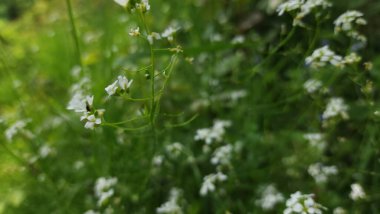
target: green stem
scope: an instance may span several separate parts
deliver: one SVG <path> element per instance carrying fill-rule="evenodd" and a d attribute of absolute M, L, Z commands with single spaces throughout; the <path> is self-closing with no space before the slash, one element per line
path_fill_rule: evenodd
<path fill-rule="evenodd" d="M 66 2 L 68 10 L 68 14 L 70 21 L 72 37 L 73 37 L 75 45 L 77 58 L 77 62 L 82 68 L 83 66 L 81 57 L 81 53 L 77 31 L 74 19 L 73 11 L 72 7 L 71 0 L 66 0 Z"/>

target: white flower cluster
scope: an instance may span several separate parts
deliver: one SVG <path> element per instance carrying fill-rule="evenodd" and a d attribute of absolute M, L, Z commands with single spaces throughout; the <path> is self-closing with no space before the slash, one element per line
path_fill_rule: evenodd
<path fill-rule="evenodd" d="M 275 205 L 284 201 L 284 198 L 282 194 L 276 189 L 274 185 L 267 185 L 263 191 L 262 191 L 260 199 L 256 201 L 256 205 L 260 206 L 263 210 L 272 210 L 275 206 Z"/>
<path fill-rule="evenodd" d="M 231 158 L 232 154 L 233 148 L 232 146 L 228 144 L 229 145 L 222 146 L 218 148 L 214 151 L 213 156 L 211 160 L 211 163 L 215 165 L 229 165 L 230 163 Z"/>
<path fill-rule="evenodd" d="M 318 184 L 326 183 L 328 179 L 329 176 L 332 176 L 337 174 L 338 172 L 338 170 L 336 166 L 324 166 L 324 165 L 320 163 L 316 163 L 311 165 L 308 167 L 308 172 L 314 179 Z"/>
<path fill-rule="evenodd" d="M 194 138 L 196 140 L 201 140 L 205 141 L 206 144 L 210 144 L 216 141 L 217 142 L 223 141 L 222 140 L 225 133 L 225 128 L 231 126 L 231 122 L 229 121 L 219 120 L 215 120 L 214 123 L 213 127 L 209 128 L 198 129 Z"/>
<path fill-rule="evenodd" d="M 111 177 L 113 178 L 107 178 L 101 177 L 99 178 L 98 178 L 95 184 L 94 190 L 95 192 L 95 196 L 96 196 L 98 200 L 97 205 L 100 207 L 108 200 L 114 195 L 114 191 L 113 187 L 117 184 L 117 178 Z"/>
<path fill-rule="evenodd" d="M 93 108 L 93 102 L 94 96 L 85 96 L 81 93 L 76 93 L 69 102 L 68 106 L 67 107 L 68 110 L 72 110 L 78 113 L 82 113 L 83 114 L 80 118 L 81 121 L 85 121 L 85 128 L 90 129 L 94 129 L 96 125 L 97 126 L 101 124 L 101 120 L 100 117 L 104 114 L 104 110 L 100 109 L 97 110 Z"/>
<path fill-rule="evenodd" d="M 326 142 L 324 138 L 324 135 L 320 133 L 309 133 L 302 136 L 307 140 L 308 140 L 310 144 L 314 147 L 318 148 L 319 150 L 323 150 L 325 148 L 326 144 Z"/>
<path fill-rule="evenodd" d="M 172 188 L 170 192 L 170 195 L 169 200 L 156 209 L 157 214 L 158 213 L 169 214 L 181 214 L 183 213 L 181 208 L 178 204 L 178 202 L 180 198 L 181 192 L 180 190 L 176 188 Z"/>
<path fill-rule="evenodd" d="M 167 27 L 161 35 L 162 37 L 167 39 L 167 40 L 171 42 L 171 40 L 172 42 L 174 38 L 173 35 L 180 29 L 178 28 L 177 28 L 170 26 L 168 27 Z"/>
<path fill-rule="evenodd" d="M 322 115 L 322 118 L 325 120 L 333 117 L 340 116 L 344 119 L 348 119 L 349 117 L 349 116 L 347 112 L 349 107 L 345 103 L 343 99 L 339 97 L 334 97 L 330 99 L 325 110 Z"/>
<path fill-rule="evenodd" d="M 326 66 L 328 63 L 336 67 L 341 68 L 345 67 L 347 65 L 353 64 L 361 61 L 361 57 L 359 56 L 355 53 L 351 53 L 344 57 L 341 56 L 336 54 L 335 52 L 330 49 L 328 45 L 326 45 L 322 47 L 315 50 L 314 51 L 311 56 L 308 56 L 305 60 L 306 64 L 310 65 L 314 68 L 318 68 Z"/>
<path fill-rule="evenodd" d="M 286 202 L 286 208 L 283 213 L 286 214 L 298 213 L 307 214 L 322 214 L 322 209 L 324 209 L 325 208 L 321 205 L 315 202 L 313 198 L 314 194 L 302 194 L 302 193 L 298 191 L 295 193 L 291 194 L 290 198 Z"/>
<path fill-rule="evenodd" d="M 175 142 L 175 143 L 170 144 L 166 146 L 166 150 L 169 154 L 170 156 L 174 157 L 174 158 L 179 156 L 181 153 L 183 149 L 182 143 L 181 145 L 179 142 Z"/>
<path fill-rule="evenodd" d="M 210 174 L 206 176 L 203 178 L 203 182 L 200 191 L 200 195 L 203 196 L 207 195 L 210 192 L 214 192 L 216 188 L 215 184 L 217 181 L 222 182 L 226 180 L 227 180 L 227 175 L 226 175 L 221 172 L 217 172 L 216 174 Z"/>
<path fill-rule="evenodd" d="M 349 196 L 352 200 L 356 201 L 360 199 L 364 199 L 366 197 L 366 193 L 364 192 L 363 188 L 360 184 L 356 183 L 355 183 L 351 185 L 351 192 L 350 192 Z"/>
<path fill-rule="evenodd" d="M 33 135 L 30 131 L 26 129 L 27 124 L 32 120 L 28 119 L 25 119 L 27 120 L 19 120 L 14 123 L 8 128 L 5 131 L 5 136 L 8 141 L 12 141 L 15 135 L 20 134 L 32 139 Z"/>
<path fill-rule="evenodd" d="M 344 66 L 343 61 L 343 57 L 336 54 L 335 53 L 335 52 L 330 49 L 328 45 L 322 47 L 315 50 L 314 51 L 311 56 L 310 56 L 305 59 L 306 64 L 310 64 L 313 68 L 317 68 L 326 66 L 327 62 L 334 66 L 338 67 L 342 67 Z"/>
<path fill-rule="evenodd" d="M 126 8 L 130 7 L 132 10 L 133 12 L 136 8 L 137 9 L 144 13 L 150 10 L 150 5 L 148 1 L 149 0 L 144 0 L 136 1 L 138 2 L 134 5 L 129 5 L 130 0 L 114 0 L 115 2 L 116 3 L 125 8 Z"/>
<path fill-rule="evenodd" d="M 131 85 L 133 82 L 133 80 L 128 80 L 128 78 L 120 75 L 121 76 L 118 76 L 117 80 L 105 88 L 105 90 L 109 96 L 125 94 L 123 93 L 129 93 L 129 89 Z"/>
<path fill-rule="evenodd" d="M 293 25 L 296 26 L 302 26 L 304 25 L 302 21 L 302 19 L 310 13 L 314 9 L 318 7 L 320 7 L 324 9 L 332 6 L 333 5 L 329 2 L 325 0 L 290 0 L 288 1 L 283 3 L 278 6 L 276 11 L 277 11 L 279 16 L 283 15 L 286 12 L 298 11 L 293 21 Z"/>
<path fill-rule="evenodd" d="M 314 79 L 310 79 L 306 81 L 303 85 L 304 89 L 310 94 L 314 93 L 315 92 L 322 87 L 322 82 L 318 80 Z"/>
<path fill-rule="evenodd" d="M 347 34 L 350 37 L 358 40 L 364 42 L 366 41 L 366 37 L 358 32 L 357 30 L 356 32 L 355 26 L 362 25 L 366 25 L 367 21 L 363 18 L 363 13 L 362 13 L 358 11 L 348 11 L 340 15 L 334 22 L 335 26 L 335 30 L 334 28 L 335 33 L 343 32 Z"/>

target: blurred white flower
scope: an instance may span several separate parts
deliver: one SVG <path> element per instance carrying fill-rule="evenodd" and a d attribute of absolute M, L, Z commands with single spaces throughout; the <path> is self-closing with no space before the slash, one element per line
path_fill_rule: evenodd
<path fill-rule="evenodd" d="M 227 145 L 217 148 L 213 154 L 213 156 L 211 159 L 211 163 L 215 165 L 219 165 L 217 164 L 224 165 L 228 165 L 230 164 L 230 160 L 232 155 L 233 147 L 230 145 Z"/>
<path fill-rule="evenodd" d="M 86 121 L 85 126 L 85 128 L 90 129 L 94 129 L 96 125 L 100 125 L 101 123 L 101 119 L 96 117 L 94 114 L 89 114 L 85 113 L 83 116 L 81 116 L 80 120 L 83 121 L 83 120 Z"/>
<path fill-rule="evenodd" d="M 215 173 L 217 174 L 210 174 L 206 176 L 203 178 L 203 182 L 200 191 L 200 195 L 203 196 L 207 195 L 210 192 L 214 192 L 216 188 L 215 184 L 217 181 L 221 182 L 227 180 L 227 176 L 224 174 L 220 172 Z"/>
<path fill-rule="evenodd" d="M 363 18 L 363 13 L 354 10 L 352 11 L 348 11 L 339 16 L 334 22 L 335 26 L 335 30 L 334 28 L 335 33 L 343 32 L 347 34 L 348 36 L 358 40 L 364 42 L 366 41 L 366 37 L 358 32 L 357 30 L 356 32 L 355 26 L 362 25 L 366 25 L 367 21 Z"/>
<path fill-rule="evenodd" d="M 183 149 L 183 147 L 180 143 L 176 142 L 172 144 L 166 146 L 166 150 L 169 154 L 170 155 L 174 157 L 178 157 L 181 153 Z"/>
<path fill-rule="evenodd" d="M 154 39 L 156 40 L 160 40 L 161 38 L 160 34 L 155 32 L 150 33 L 147 37 L 147 39 L 151 46 L 152 44 L 153 46 L 154 40 Z"/>
<path fill-rule="evenodd" d="M 129 33 L 130 36 L 136 37 L 140 36 L 140 31 L 139 27 L 135 28 L 132 28 Z"/>
<path fill-rule="evenodd" d="M 117 80 L 105 88 L 105 90 L 109 96 L 117 95 L 121 93 L 128 93 L 132 83 L 133 83 L 133 80 L 128 80 L 128 78 L 124 76 L 119 75 L 117 78 Z"/>
<path fill-rule="evenodd" d="M 13 137 L 17 134 L 22 134 L 30 138 L 33 137 L 33 134 L 25 128 L 27 124 L 32 120 L 29 119 L 25 119 L 27 120 L 19 120 L 14 123 L 8 128 L 5 131 L 5 136 L 8 141 L 12 141 Z"/>
<path fill-rule="evenodd" d="M 349 196 L 352 200 L 357 201 L 357 200 L 366 198 L 366 194 L 363 189 L 361 185 L 357 183 L 353 183 L 355 184 L 351 184 L 351 191 L 349 195 Z"/>
<path fill-rule="evenodd" d="M 318 184 L 325 183 L 327 182 L 329 176 L 332 176 L 337 174 L 338 172 L 338 170 L 336 166 L 324 166 L 324 165 L 320 163 L 316 163 L 311 165 L 308 167 L 308 172 L 314 179 Z"/>
<path fill-rule="evenodd" d="M 183 213 L 181 208 L 178 204 L 179 199 L 181 194 L 181 191 L 180 190 L 176 188 L 172 188 L 170 192 L 169 200 L 156 209 L 157 214 L 158 213 L 169 214 L 181 214 Z"/>
<path fill-rule="evenodd" d="M 311 94 L 315 92 L 322 87 L 322 82 L 318 80 L 314 79 L 310 79 L 306 81 L 303 85 L 304 89 L 309 93 Z"/>
<path fill-rule="evenodd" d="M 349 107 L 347 106 L 342 98 L 336 97 L 334 97 L 330 99 L 328 104 L 327 105 L 326 109 L 323 113 L 322 118 L 326 120 L 327 119 L 341 115 L 340 116 L 344 119 L 348 119 L 349 117 L 347 113 Z"/>
<path fill-rule="evenodd" d="M 322 214 L 322 209 L 326 209 L 323 206 L 315 202 L 313 198 L 314 194 L 302 194 L 302 193 L 298 191 L 295 193 L 291 194 L 290 198 L 286 201 L 286 208 L 283 213 L 286 214 L 298 213 L 305 214 Z"/>
<path fill-rule="evenodd" d="M 265 187 L 261 194 L 261 198 L 258 200 L 256 200 L 256 205 L 260 206 L 263 210 L 272 210 L 275 206 L 275 205 L 284 201 L 284 198 L 282 194 L 278 192 L 274 185 L 269 185 Z"/>
<path fill-rule="evenodd" d="M 214 123 L 213 127 L 209 128 L 198 129 L 194 138 L 196 140 L 201 140 L 205 141 L 206 144 L 210 144 L 215 141 L 218 142 L 222 141 L 223 137 L 225 133 L 225 128 L 231 126 L 231 122 L 230 121 L 216 120 Z"/>
<path fill-rule="evenodd" d="M 179 30 L 179 28 L 175 28 L 171 26 L 169 26 L 169 27 L 165 29 L 163 33 L 160 35 L 164 38 L 167 38 L 169 42 L 170 41 L 173 41 L 174 37 L 173 39 L 173 35 Z"/>
<path fill-rule="evenodd" d="M 94 191 L 95 191 L 95 195 L 98 199 L 98 206 L 101 207 L 105 201 L 106 201 L 113 196 L 114 192 L 113 188 L 117 183 L 117 178 L 107 178 L 101 177 L 99 178 L 98 178 L 95 184 Z"/>
<path fill-rule="evenodd" d="M 315 50 L 314 51 L 311 56 L 307 57 L 305 60 L 306 64 L 311 65 L 311 67 L 316 68 L 324 67 L 328 63 L 329 63 L 334 66 L 339 67 L 344 67 L 344 62 L 342 56 L 340 56 L 336 54 L 330 49 L 328 45 L 322 47 Z"/>
<path fill-rule="evenodd" d="M 128 5 L 129 1 L 130 0 L 114 0 L 116 3 L 123 7 L 126 7 Z"/>
<path fill-rule="evenodd" d="M 68 110 L 74 110 L 75 112 L 82 113 L 86 112 L 91 111 L 93 103 L 94 96 L 85 96 L 81 93 L 76 93 L 72 98 L 69 103 L 67 107 Z"/>
<path fill-rule="evenodd" d="M 346 210 L 341 207 L 338 207 L 333 210 L 333 214 L 346 214 L 347 213 Z"/>

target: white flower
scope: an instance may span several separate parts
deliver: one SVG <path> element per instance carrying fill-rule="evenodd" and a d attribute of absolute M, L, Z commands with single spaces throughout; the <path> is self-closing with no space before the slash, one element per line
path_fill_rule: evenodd
<path fill-rule="evenodd" d="M 105 90 L 109 96 L 111 96 L 115 94 L 117 92 L 118 86 L 117 87 L 118 82 L 117 80 L 105 88 Z"/>
<path fill-rule="evenodd" d="M 175 157 L 179 156 L 183 149 L 183 147 L 180 143 L 176 142 L 172 144 L 166 146 L 166 150 L 171 156 Z"/>
<path fill-rule="evenodd" d="M 158 156 L 154 156 L 152 161 L 155 166 L 161 166 L 164 160 L 164 157 L 161 155 L 156 155 Z"/>
<path fill-rule="evenodd" d="M 203 178 L 203 182 L 200 191 L 200 195 L 203 196 L 207 195 L 210 192 L 214 192 L 216 188 L 215 183 L 215 182 L 219 181 L 221 182 L 227 180 L 227 176 L 224 174 L 220 172 L 215 173 L 217 174 L 212 174 L 208 175 Z"/>
<path fill-rule="evenodd" d="M 51 147 L 47 145 L 43 145 L 39 150 L 39 156 L 42 158 L 46 158 L 50 153 L 51 155 L 52 149 Z"/>
<path fill-rule="evenodd" d="M 355 30 L 355 26 L 360 25 L 366 25 L 367 23 L 365 19 L 361 17 L 363 17 L 363 13 L 362 13 L 358 11 L 347 11 L 338 17 L 334 22 L 335 26 L 335 30 L 334 28 L 335 33 L 344 32 L 350 37 L 365 42 L 366 40 L 365 36 L 360 34 Z"/>
<path fill-rule="evenodd" d="M 331 49 L 330 50 L 328 45 L 324 46 L 315 50 L 314 51 L 311 56 L 307 57 L 305 60 L 306 64 L 309 64 L 314 68 L 324 67 L 327 63 L 329 63 L 334 66 L 339 67 L 343 67 L 344 65 L 343 59 L 341 56 L 337 55 Z"/>
<path fill-rule="evenodd" d="M 345 56 L 343 61 L 344 61 L 345 64 L 352 64 L 357 63 L 361 61 L 361 57 L 355 53 L 354 52 L 352 53 L 348 54 L 350 55 Z"/>
<path fill-rule="evenodd" d="M 83 113 L 91 110 L 93 103 L 94 96 L 85 96 L 81 93 L 76 93 L 72 98 L 69 103 L 67 107 L 68 110 L 73 110 L 76 112 Z"/>
<path fill-rule="evenodd" d="M 181 208 L 178 204 L 178 202 L 181 192 L 179 189 L 175 188 L 173 188 L 172 190 L 171 188 L 169 200 L 156 209 L 157 214 L 158 213 L 171 214 L 181 214 L 183 213 Z"/>
<path fill-rule="evenodd" d="M 320 133 L 309 133 L 302 136 L 307 140 L 308 140 L 311 145 L 318 148 L 318 149 L 323 150 L 325 148 L 326 144 L 326 142 L 324 138 L 324 135 Z"/>
<path fill-rule="evenodd" d="M 128 91 L 133 81 L 134 80 L 130 80 L 130 81 L 124 76 L 118 76 L 118 83 L 121 89 L 121 90 L 126 91 Z"/>
<path fill-rule="evenodd" d="M 160 40 L 161 38 L 160 34 L 155 32 L 150 33 L 147 37 L 148 43 L 149 41 L 150 45 L 153 45 L 154 39 L 156 40 Z"/>
<path fill-rule="evenodd" d="M 17 121 L 10 126 L 10 127 L 5 130 L 5 136 L 8 141 L 11 141 L 15 135 L 19 133 L 24 134 L 30 137 L 32 137 L 33 134 L 29 132 L 29 131 L 25 129 L 26 125 L 32 120 L 28 119 L 26 120 L 21 120 Z"/>
<path fill-rule="evenodd" d="M 130 0 L 114 0 L 116 3 L 123 7 L 126 7 L 128 5 L 129 1 Z"/>
<path fill-rule="evenodd" d="M 105 201 L 106 201 L 113 196 L 114 192 L 113 188 L 117 183 L 117 178 L 107 178 L 101 177 L 99 178 L 98 178 L 95 184 L 94 191 L 95 191 L 95 195 L 98 199 L 98 206 L 101 207 Z"/>
<path fill-rule="evenodd" d="M 220 147 L 216 149 L 211 160 L 211 163 L 215 165 L 219 165 L 217 164 L 224 165 L 229 165 L 230 163 L 231 156 L 232 152 L 233 149 L 231 145 L 226 145 L 221 147 Z"/>
<path fill-rule="evenodd" d="M 311 11 L 317 7 L 321 7 L 324 9 L 331 6 L 331 3 L 325 0 L 290 0 L 288 1 L 283 3 L 278 6 L 277 10 L 276 10 L 279 16 L 283 15 L 286 11 L 287 12 L 297 11 L 296 15 L 293 21 L 293 25 L 296 26 L 303 26 L 302 19 L 311 12 Z"/>
<path fill-rule="evenodd" d="M 233 44 L 240 44 L 244 43 L 245 39 L 245 37 L 241 35 L 238 35 L 234 37 L 231 42 Z"/>
<path fill-rule="evenodd" d="M 286 214 L 298 213 L 307 214 L 322 214 L 322 209 L 326 209 L 323 206 L 315 202 L 313 198 L 314 194 L 302 194 L 302 193 L 298 191 L 295 193 L 291 194 L 290 198 L 286 201 L 286 208 L 283 213 Z"/>
<path fill-rule="evenodd" d="M 261 197 L 260 199 L 256 201 L 256 205 L 260 206 L 263 210 L 270 210 L 274 208 L 277 203 L 280 203 L 284 201 L 284 198 L 282 194 L 278 192 L 274 185 L 270 185 L 266 186 L 261 195 Z"/>
<path fill-rule="evenodd" d="M 338 207 L 333 210 L 333 214 L 346 214 L 346 210 L 341 207 Z"/>
<path fill-rule="evenodd" d="M 171 41 L 173 40 L 173 36 L 179 29 L 180 28 L 175 28 L 171 26 L 169 26 L 169 27 L 165 29 L 163 33 L 160 35 L 164 38 L 166 38 L 169 40 L 167 41 Z"/>
<path fill-rule="evenodd" d="M 93 114 L 86 114 L 88 113 L 84 114 L 81 118 L 81 121 L 85 120 L 86 121 L 85 126 L 85 128 L 90 129 L 94 129 L 96 125 L 100 125 L 101 123 L 101 119 L 99 118 L 95 118 L 97 117 Z"/>
<path fill-rule="evenodd" d="M 206 144 L 210 144 L 215 141 L 218 142 L 222 141 L 222 139 L 225 133 L 225 128 L 231 126 L 231 122 L 229 121 L 216 120 L 214 123 L 213 127 L 209 128 L 198 129 L 194 138 L 196 140 L 201 140 L 205 141 Z"/>
<path fill-rule="evenodd" d="M 325 166 L 320 163 L 316 163 L 311 165 L 310 165 L 308 169 L 308 173 L 315 179 L 316 183 L 320 184 L 323 183 L 327 182 L 328 177 L 334 175 L 338 174 L 338 170 L 336 166 Z"/>
<path fill-rule="evenodd" d="M 141 0 L 141 1 L 140 3 L 136 3 L 136 8 L 140 10 L 145 13 L 146 12 L 150 10 L 150 5 L 148 1 L 149 0 Z"/>
<path fill-rule="evenodd" d="M 306 81 L 303 85 L 304 89 L 309 93 L 311 94 L 315 92 L 322 87 L 322 82 L 318 80 L 314 79 L 310 79 Z"/>
<path fill-rule="evenodd" d="M 111 96 L 119 94 L 119 92 L 122 93 L 128 93 L 130 87 L 133 82 L 133 80 L 128 80 L 128 78 L 120 75 L 120 76 L 117 77 L 117 80 L 105 88 L 105 90 L 109 96 Z"/>
<path fill-rule="evenodd" d="M 349 195 L 350 198 L 355 201 L 360 199 L 364 199 L 366 196 L 366 195 L 361 185 L 357 183 L 353 183 L 355 184 L 351 184 L 351 191 Z"/>
<path fill-rule="evenodd" d="M 347 115 L 348 107 L 345 103 L 343 99 L 338 97 L 334 97 L 333 99 L 332 97 L 327 105 L 326 109 L 323 113 L 322 118 L 326 120 L 327 119 L 341 115 L 340 116 L 344 119 L 348 119 L 348 113 Z"/>
<path fill-rule="evenodd" d="M 129 33 L 130 36 L 132 36 L 136 37 L 140 35 L 139 27 L 135 28 L 134 29 L 132 28 Z"/>

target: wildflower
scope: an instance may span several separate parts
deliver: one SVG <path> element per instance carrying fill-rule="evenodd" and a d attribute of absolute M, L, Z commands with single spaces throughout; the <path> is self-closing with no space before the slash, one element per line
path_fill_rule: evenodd
<path fill-rule="evenodd" d="M 345 33 L 350 37 L 358 40 L 364 42 L 366 41 L 366 37 L 355 30 L 355 26 L 360 25 L 366 25 L 367 23 L 365 19 L 361 17 L 363 17 L 363 13 L 362 13 L 358 11 L 347 11 L 338 17 L 334 22 L 335 27 L 334 30 L 336 34 L 340 32 L 344 32 Z"/>
<path fill-rule="evenodd" d="M 351 184 L 351 191 L 349 195 L 349 196 L 352 200 L 356 201 L 360 199 L 364 199 L 366 196 L 366 194 L 363 189 L 361 185 L 357 183 L 353 183 L 355 184 Z"/>
<path fill-rule="evenodd" d="M 178 204 L 181 192 L 179 189 L 175 188 L 173 188 L 172 190 L 171 188 L 169 200 L 156 209 L 157 214 L 158 213 L 169 214 L 181 214 L 183 213 L 181 208 Z"/>
<path fill-rule="evenodd" d="M 80 120 L 83 121 L 83 120 L 86 121 L 85 126 L 85 128 L 90 129 L 94 129 L 96 125 L 100 125 L 101 123 L 101 119 L 96 117 L 95 114 L 89 114 L 87 113 L 82 116 L 81 116 Z"/>
<path fill-rule="evenodd" d="M 306 81 L 303 85 L 304 89 L 310 94 L 314 93 L 315 92 L 322 87 L 322 82 L 318 80 L 314 79 L 310 79 Z"/>
<path fill-rule="evenodd" d="M 166 147 L 167 152 L 174 157 L 178 157 L 182 151 L 183 149 L 183 147 L 180 143 L 176 142 L 167 146 Z"/>
<path fill-rule="evenodd" d="M 307 140 L 308 140 L 311 145 L 318 148 L 318 149 L 323 150 L 325 148 L 326 144 L 326 142 L 324 138 L 324 135 L 320 133 L 309 133 L 302 136 Z"/>
<path fill-rule="evenodd" d="M 156 155 L 158 156 L 154 156 L 152 161 L 155 166 L 161 166 L 164 160 L 164 157 L 161 155 Z"/>
<path fill-rule="evenodd" d="M 231 122 L 229 121 L 216 120 L 214 123 L 213 127 L 209 128 L 198 129 L 194 138 L 196 140 L 202 140 L 206 142 L 206 144 L 210 144 L 215 141 L 219 142 L 223 140 L 222 139 L 225 133 L 225 128 L 231 126 Z"/>
<path fill-rule="evenodd" d="M 345 56 L 343 60 L 344 64 L 352 64 L 357 63 L 361 61 L 361 57 L 355 53 L 350 53 L 349 55 Z"/>
<path fill-rule="evenodd" d="M 331 49 L 330 50 L 328 45 L 324 46 L 315 50 L 314 51 L 311 56 L 307 57 L 305 60 L 306 64 L 310 64 L 313 68 L 317 68 L 326 66 L 327 63 L 329 63 L 334 66 L 339 67 L 343 67 L 344 65 L 343 59 L 341 56 L 337 55 Z"/>
<path fill-rule="evenodd" d="M 278 6 L 276 10 L 279 16 L 283 15 L 286 11 L 287 12 L 297 11 L 296 15 L 293 21 L 293 25 L 296 26 L 303 26 L 302 19 L 310 13 L 314 9 L 318 7 L 322 7 L 324 9 L 328 7 L 331 7 L 331 3 L 325 0 L 290 0 L 288 1 L 283 3 Z"/>
<path fill-rule="evenodd" d="M 344 119 L 348 119 L 348 113 L 347 115 L 348 107 L 345 103 L 343 99 L 338 97 L 334 97 L 333 99 L 332 97 L 327 105 L 326 109 L 323 113 L 322 118 L 326 120 L 327 119 L 341 115 L 340 116 Z"/>
<path fill-rule="evenodd" d="M 224 165 L 228 165 L 230 164 L 231 154 L 233 149 L 231 145 L 227 145 L 220 147 L 216 149 L 211 160 L 211 163 L 215 165 L 219 165 L 217 164 Z"/>
<path fill-rule="evenodd" d="M 291 194 L 290 198 L 286 202 L 286 208 L 283 213 L 286 214 L 296 213 L 309 214 L 322 214 L 322 209 L 326 209 L 323 206 L 315 202 L 313 198 L 314 194 L 302 194 L 302 193 L 298 191 L 295 193 Z"/>
<path fill-rule="evenodd" d="M 8 141 L 11 141 L 16 134 L 20 133 L 25 135 L 28 137 L 33 137 L 33 134 L 29 131 L 25 129 L 26 125 L 32 120 L 28 119 L 26 120 L 21 120 L 17 121 L 11 125 L 8 129 L 5 130 L 5 136 Z"/>
<path fill-rule="evenodd" d="M 129 0 L 114 0 L 116 3 L 123 7 L 127 7 L 127 6 L 129 2 Z"/>
<path fill-rule="evenodd" d="M 141 2 L 140 3 L 136 3 L 136 7 L 135 5 L 136 9 L 137 9 L 144 13 L 150 10 L 150 5 L 148 1 L 149 0 L 141 0 Z"/>
<path fill-rule="evenodd" d="M 315 179 L 316 183 L 320 184 L 323 183 L 327 182 L 328 176 L 336 175 L 338 172 L 338 170 L 336 166 L 325 166 L 320 163 L 317 163 L 310 165 L 308 169 L 308 173 Z"/>
<path fill-rule="evenodd" d="M 245 37 L 241 35 L 237 35 L 239 36 L 235 36 L 232 40 L 231 43 L 234 44 L 240 44 L 244 43 L 245 39 Z"/>
<path fill-rule="evenodd" d="M 341 207 L 338 207 L 333 210 L 333 214 L 346 214 L 347 213 L 346 210 Z"/>
<path fill-rule="evenodd" d="M 75 112 L 82 113 L 93 110 L 92 109 L 92 108 L 94 96 L 85 96 L 81 93 L 76 93 L 72 98 L 69 103 L 67 107 L 68 110 L 74 110 Z"/>
<path fill-rule="evenodd" d="M 100 177 L 102 178 L 98 178 L 95 184 L 94 191 L 95 191 L 95 195 L 98 199 L 98 206 L 101 207 L 107 200 L 113 196 L 114 192 L 113 188 L 117 183 L 117 178 L 108 178 Z"/>
<path fill-rule="evenodd" d="M 129 33 L 130 36 L 136 37 L 140 36 L 140 34 L 139 27 L 135 28 L 134 29 L 132 28 Z"/>
<path fill-rule="evenodd" d="M 173 41 L 174 37 L 173 39 L 173 35 L 179 30 L 179 28 L 175 28 L 171 26 L 169 26 L 169 27 L 165 29 L 163 33 L 160 35 L 164 38 L 167 38 L 169 42 Z"/>
<path fill-rule="evenodd" d="M 45 158 L 51 154 L 52 150 L 52 148 L 51 147 L 47 145 L 43 145 L 39 150 L 39 155 L 41 158 Z"/>
<path fill-rule="evenodd" d="M 100 213 L 93 210 L 87 210 L 87 211 L 83 213 L 85 214 L 100 214 Z"/>
<path fill-rule="evenodd" d="M 265 187 L 265 188 L 262 192 L 261 197 L 260 199 L 256 201 L 256 205 L 260 206 L 263 210 L 272 210 L 275 206 L 275 205 L 284 201 L 284 198 L 282 194 L 278 192 L 274 185 L 269 185 Z"/>
<path fill-rule="evenodd" d="M 203 178 L 203 182 L 200 191 L 200 195 L 203 196 L 207 195 L 210 192 L 214 192 L 216 188 L 215 185 L 216 182 L 219 181 L 221 182 L 227 180 L 227 176 L 224 174 L 220 172 L 213 174 L 208 175 Z"/>
<path fill-rule="evenodd" d="M 150 33 L 147 37 L 147 39 L 151 46 L 152 44 L 153 46 L 154 38 L 155 40 L 159 40 L 161 39 L 161 35 L 159 33 L 154 32 Z"/>
<path fill-rule="evenodd" d="M 123 93 L 129 93 L 129 89 L 131 85 L 133 82 L 133 80 L 128 80 L 128 78 L 124 76 L 118 76 L 117 80 L 105 88 L 105 90 L 109 96 L 118 95 L 122 94 Z"/>

